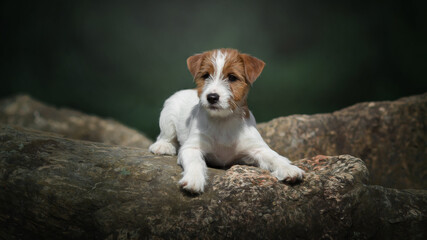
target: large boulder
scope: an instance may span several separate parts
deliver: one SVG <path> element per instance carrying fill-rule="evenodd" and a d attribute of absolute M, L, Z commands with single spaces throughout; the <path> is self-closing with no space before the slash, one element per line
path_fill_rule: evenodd
<path fill-rule="evenodd" d="M 26 95 L 18 95 L 1 101 L 0 102 L 0 123 L 16 125 L 28 128 L 55 133 L 62 135 L 69 138 L 99 142 L 110 144 L 134 147 L 146 148 L 153 142 L 145 136 L 137 131 L 127 127 L 111 119 L 104 119 L 94 116 L 85 114 L 77 111 L 64 108 L 58 109 L 35 100 Z"/>
<path fill-rule="evenodd" d="M 351 154 L 365 160 L 371 173 L 370 177 L 371 183 L 389 187 L 426 189 L 427 185 L 426 171 L 427 167 L 427 94 L 403 98 L 396 101 L 361 103 L 329 114 L 301 115 L 296 115 L 278 118 L 266 123 L 258 124 L 258 128 L 266 141 L 273 149 L 293 160 L 315 156 L 320 154 L 331 155 Z M 32 99 L 24 94 L 0 101 L 0 123 L 16 125 L 39 130 L 57 133 L 65 137 L 133 147 L 147 148 L 152 142 L 142 134 L 113 120 L 106 120 L 67 109 L 58 109 Z"/>
<path fill-rule="evenodd" d="M 332 113 L 309 115 L 295 115 L 277 118 L 266 123 L 262 123 L 257 126 L 261 134 L 270 147 L 293 160 L 315 156 L 319 154 L 330 155 L 350 154 L 364 160 L 370 172 L 371 183 L 388 187 L 401 188 L 410 188 L 427 189 L 426 171 L 427 167 L 427 93 L 421 95 L 402 98 L 395 101 L 373 102 L 360 103 L 355 105 Z"/>
<path fill-rule="evenodd" d="M 295 164 L 308 172 L 302 182 L 292 185 L 279 182 L 266 171 L 255 167 L 236 165 L 227 170 L 209 169 L 209 183 L 204 194 L 190 195 L 180 190 L 177 184 L 182 172 L 174 156 L 154 156 L 145 149 L 115 146 L 92 142 L 68 139 L 49 133 L 8 126 L 0 126 L 0 239 L 7 239 L 224 239 L 426 239 L 427 199 L 427 190 L 399 190 L 369 185 L 367 167 L 363 161 L 350 155 L 330 156 L 319 156 L 308 159 L 294 160 Z"/>

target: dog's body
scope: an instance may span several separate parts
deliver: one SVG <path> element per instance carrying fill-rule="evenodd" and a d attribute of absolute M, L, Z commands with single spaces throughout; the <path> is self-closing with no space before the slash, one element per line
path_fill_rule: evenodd
<path fill-rule="evenodd" d="M 184 168 L 183 177 L 179 182 L 184 189 L 195 193 L 203 192 L 206 181 L 206 162 L 211 166 L 222 167 L 229 166 L 241 159 L 252 159 L 262 168 L 269 170 L 280 180 L 294 181 L 303 177 L 303 171 L 297 167 L 290 164 L 289 160 L 269 148 L 260 135 L 256 128 L 255 118 L 247 108 L 246 99 L 250 86 L 259 75 L 265 64 L 260 60 L 232 49 L 219 49 L 192 56 L 187 61 L 188 67 L 198 85 L 197 89 L 179 91 L 166 100 L 160 116 L 160 126 L 161 132 L 154 144 L 149 147 L 150 151 L 156 154 L 163 154 L 174 155 L 179 146 L 178 163 Z"/>

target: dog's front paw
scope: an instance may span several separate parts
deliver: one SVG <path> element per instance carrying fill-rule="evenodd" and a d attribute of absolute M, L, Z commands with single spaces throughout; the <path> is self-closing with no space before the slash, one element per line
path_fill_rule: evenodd
<path fill-rule="evenodd" d="M 179 184 L 183 189 L 192 193 L 197 193 L 195 194 L 202 193 L 204 190 L 205 183 L 206 181 L 205 176 L 201 173 L 194 172 L 192 173 L 186 173 L 183 177 L 179 182 Z"/>
<path fill-rule="evenodd" d="M 305 172 L 296 166 L 289 164 L 282 164 L 276 168 L 271 174 L 277 178 L 281 181 L 283 180 L 287 182 L 291 182 L 292 183 L 302 179 L 304 175 Z"/>
<path fill-rule="evenodd" d="M 149 147 L 149 151 L 157 155 L 175 155 L 176 153 L 176 148 L 172 143 L 165 141 L 157 141 Z"/>

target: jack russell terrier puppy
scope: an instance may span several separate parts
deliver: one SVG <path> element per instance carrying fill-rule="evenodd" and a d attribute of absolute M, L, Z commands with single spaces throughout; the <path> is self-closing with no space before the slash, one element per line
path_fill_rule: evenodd
<path fill-rule="evenodd" d="M 285 157 L 281 156 L 270 148 L 264 141 L 256 128 L 255 118 L 249 110 L 247 104 L 247 96 L 251 86 L 264 68 L 265 63 L 256 58 L 233 49 L 217 49 L 192 56 L 187 59 L 188 68 L 198 88 L 178 91 L 165 101 L 163 110 L 161 111 L 159 123 L 161 131 L 156 142 L 149 147 L 150 151 L 155 154 L 175 155 L 179 146 L 178 162 L 183 168 L 183 176 L 179 183 L 181 187 L 188 191 L 195 193 L 203 193 L 207 178 L 207 164 L 211 166 L 222 167 L 230 166 L 240 159 L 250 159 L 262 168 L 271 171 L 271 174 L 281 180 L 293 182 L 303 178 L 304 171 L 294 165 Z"/>

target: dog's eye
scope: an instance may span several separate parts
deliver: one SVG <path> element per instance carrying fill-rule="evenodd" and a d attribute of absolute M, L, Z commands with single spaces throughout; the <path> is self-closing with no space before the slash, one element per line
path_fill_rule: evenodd
<path fill-rule="evenodd" d="M 210 74 L 208 73 L 205 74 L 201 77 L 204 79 L 205 79 L 209 78 Z"/>
<path fill-rule="evenodd" d="M 231 82 L 233 82 L 237 80 L 237 77 L 231 74 L 228 76 L 228 80 Z"/>

